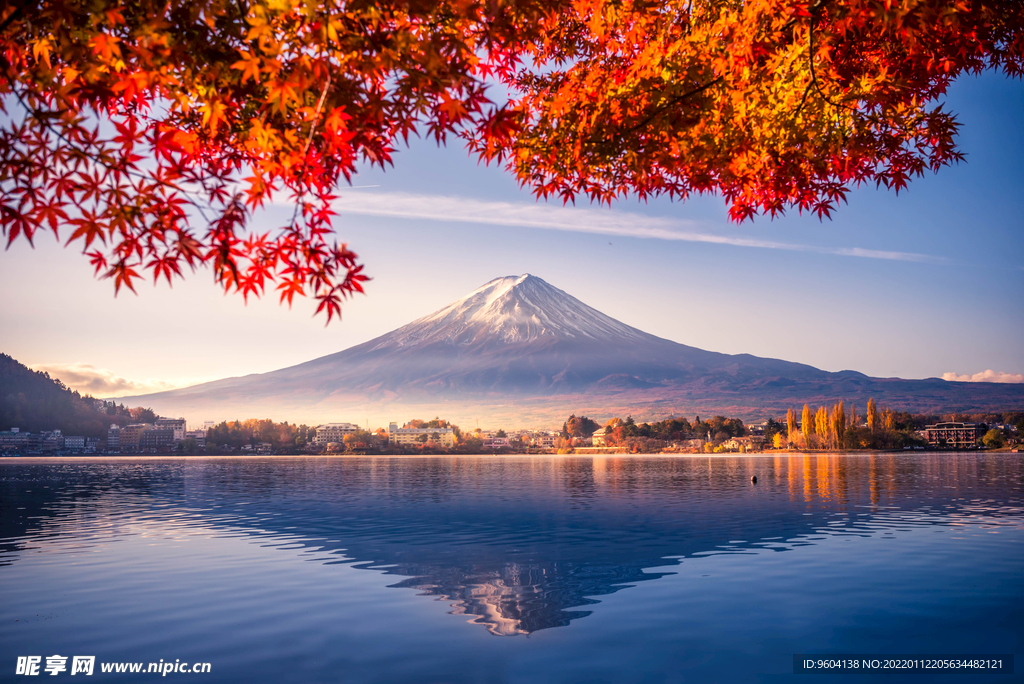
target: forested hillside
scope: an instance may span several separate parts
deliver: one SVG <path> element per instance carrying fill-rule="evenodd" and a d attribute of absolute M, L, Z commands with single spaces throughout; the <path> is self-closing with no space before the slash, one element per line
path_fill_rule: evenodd
<path fill-rule="evenodd" d="M 110 423 L 126 424 L 153 413 L 145 409 L 131 409 L 85 397 L 67 387 L 59 380 L 51 377 L 46 373 L 32 370 L 6 354 L 0 354 L 0 430 L 8 430 L 14 427 L 30 432 L 60 429 L 66 434 L 96 437 L 105 437 Z"/>

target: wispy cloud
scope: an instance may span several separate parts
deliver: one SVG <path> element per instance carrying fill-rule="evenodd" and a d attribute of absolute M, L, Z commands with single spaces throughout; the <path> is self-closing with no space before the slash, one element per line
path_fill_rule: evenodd
<path fill-rule="evenodd" d="M 942 375 L 942 379 L 947 381 L 966 382 L 1014 383 L 1024 383 L 1024 374 L 1016 374 L 1003 372 L 999 372 L 989 369 L 978 373 L 958 375 L 954 372 L 947 372 Z"/>
<path fill-rule="evenodd" d="M 755 238 L 721 235 L 701 230 L 702 225 L 694 221 L 653 217 L 638 213 L 612 210 L 476 200 L 462 197 L 426 195 L 392 192 L 345 192 L 335 207 L 342 213 L 524 227 L 625 237 L 719 244 L 740 247 L 805 252 L 864 258 L 929 263 L 947 263 L 946 258 L 917 253 L 867 249 L 855 247 L 829 247 L 772 241 Z"/>
<path fill-rule="evenodd" d="M 84 394 L 89 394 L 98 398 L 132 394 L 144 394 L 168 390 L 191 385 L 209 379 L 182 379 L 176 382 L 152 379 L 138 381 L 125 378 L 108 369 L 100 368 L 84 363 L 51 363 L 32 366 L 34 370 L 45 372 L 51 376 L 60 380 L 67 386 Z"/>

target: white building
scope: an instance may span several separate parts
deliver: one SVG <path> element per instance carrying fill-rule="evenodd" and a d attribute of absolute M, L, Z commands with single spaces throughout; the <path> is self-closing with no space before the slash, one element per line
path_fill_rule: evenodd
<path fill-rule="evenodd" d="M 106 447 L 107 451 L 117 451 L 120 447 L 120 426 L 112 423 L 107 433 L 107 445 Z"/>
<path fill-rule="evenodd" d="M 315 444 L 325 446 L 330 443 L 338 443 L 342 442 L 345 435 L 353 433 L 359 429 L 357 425 L 349 423 L 331 423 L 317 426 L 315 436 L 313 441 Z"/>
<path fill-rule="evenodd" d="M 453 447 L 455 443 L 454 431 L 451 427 L 441 428 L 399 428 L 396 422 L 391 422 L 388 429 L 389 443 L 394 444 L 416 445 L 431 442 L 447 447 Z M 420 437 L 426 434 L 426 440 Z"/>
<path fill-rule="evenodd" d="M 171 419 L 173 418 L 158 418 L 155 423 L 156 428 L 169 428 L 173 430 L 173 441 L 177 443 L 185 439 L 187 429 L 186 420 L 183 418 Z"/>
<path fill-rule="evenodd" d="M 559 438 L 559 434 L 549 433 L 545 434 L 544 433 L 533 436 L 532 441 L 532 445 L 542 448 L 554 448 L 557 444 Z"/>
<path fill-rule="evenodd" d="M 186 440 L 190 438 L 196 440 L 197 447 L 201 448 L 205 448 L 207 431 L 206 429 L 195 429 L 197 430 L 186 431 L 185 436 Z"/>

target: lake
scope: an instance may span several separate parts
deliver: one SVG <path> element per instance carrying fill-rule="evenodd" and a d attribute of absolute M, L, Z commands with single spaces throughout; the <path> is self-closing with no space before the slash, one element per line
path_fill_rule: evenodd
<path fill-rule="evenodd" d="M 49 656 L 94 655 L 96 681 L 303 682 L 524 682 L 698 682 L 1023 681 L 1024 676 L 963 670 L 949 673 L 793 674 L 793 654 L 1016 654 L 1018 674 L 1024 664 L 1024 454 L 918 453 L 897 454 L 586 457 L 558 456 L 1 459 L 0 477 L 0 681 L 35 681 L 15 673 L 18 656 L 41 656 L 40 676 Z M 102 673 L 101 663 L 210 663 L 208 673 Z"/>

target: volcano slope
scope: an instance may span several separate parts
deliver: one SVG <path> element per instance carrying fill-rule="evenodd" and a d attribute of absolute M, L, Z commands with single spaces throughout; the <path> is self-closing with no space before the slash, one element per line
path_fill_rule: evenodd
<path fill-rule="evenodd" d="M 713 412 L 750 419 L 782 414 L 788 407 L 845 400 L 864 406 L 869 397 L 896 409 L 924 412 L 1005 410 L 1024 407 L 1024 385 L 963 383 L 932 379 L 872 378 L 854 371 L 826 372 L 804 364 L 743 354 L 731 355 L 702 350 L 651 335 L 609 317 L 534 275 L 498 277 L 445 308 L 365 343 L 305 363 L 267 373 L 226 379 L 171 391 L 122 399 L 150 406 L 164 415 L 184 415 L 192 419 L 262 417 L 300 421 L 383 421 L 405 417 L 440 415 L 469 426 L 474 419 L 525 427 L 558 425 L 570 411 L 598 416 L 631 414 L 645 419 Z"/>

